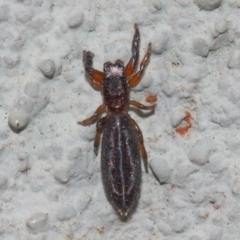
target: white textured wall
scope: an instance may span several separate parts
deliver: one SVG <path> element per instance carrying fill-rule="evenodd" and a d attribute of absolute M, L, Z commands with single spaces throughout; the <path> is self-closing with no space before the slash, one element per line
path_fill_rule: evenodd
<path fill-rule="evenodd" d="M 236 0 L 187 0 L 120 1 L 40 0 L 0 0 L 0 197 L 0 238 L 5 240 L 100 239 L 186 240 L 240 240 L 239 222 L 240 218 L 240 52 L 240 2 Z M 101 94 L 93 89 L 85 78 L 81 57 L 84 49 L 95 52 L 94 67 L 101 70 L 104 61 L 114 61 L 120 57 L 126 64 L 131 54 L 131 43 L 134 32 L 133 26 L 135 22 L 139 24 L 141 36 L 140 56 L 143 57 L 149 41 L 153 43 L 153 51 L 150 62 L 141 83 L 131 94 L 131 98 L 146 104 L 146 97 L 155 93 L 158 99 L 155 114 L 144 117 L 137 111 L 131 111 L 130 115 L 137 121 L 143 132 L 151 169 L 148 175 L 143 173 L 141 198 L 137 209 L 128 222 L 121 222 L 106 199 L 101 181 L 100 168 L 100 154 L 96 158 L 93 152 L 93 140 L 95 132 L 95 124 L 88 127 L 79 126 L 77 122 L 91 115 L 102 102 Z M 14 128 L 27 127 L 19 133 L 15 133 L 10 129 L 9 124 Z"/>

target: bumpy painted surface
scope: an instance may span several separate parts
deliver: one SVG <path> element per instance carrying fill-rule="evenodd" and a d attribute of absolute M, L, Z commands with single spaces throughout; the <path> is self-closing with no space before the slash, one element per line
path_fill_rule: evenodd
<path fill-rule="evenodd" d="M 239 35 L 240 29 L 239 0 L 198 0 L 194 1 L 180 0 L 173 1 L 165 0 L 104 1 L 50 0 L 0 0 L 0 7 L 0 208 L 0 239 L 9 240 L 18 239 L 45 240 L 88 239 L 93 240 L 100 239 L 203 240 L 207 239 L 230 240 L 240 240 L 239 226 L 240 212 L 240 110 L 240 46 Z M 154 115 L 144 118 L 137 112 L 130 111 L 130 115 L 137 121 L 143 132 L 151 169 L 147 175 L 143 170 L 141 195 L 137 209 L 127 223 L 121 222 L 106 199 L 100 175 L 100 155 L 96 158 L 93 152 L 93 140 L 96 126 L 81 128 L 75 122 L 83 119 L 102 103 L 101 95 L 92 89 L 86 80 L 82 60 L 82 50 L 88 49 L 95 53 L 94 67 L 101 70 L 103 62 L 121 59 L 126 63 L 130 59 L 133 26 L 136 21 L 141 31 L 140 57 L 145 53 L 148 42 L 152 42 L 152 56 L 143 80 L 131 94 L 132 99 L 143 102 L 149 94 L 156 94 L 158 101 Z M 180 134 L 175 130 L 187 126 L 185 111 L 191 114 L 191 127 L 186 134 Z M 17 135 L 9 128 L 8 120 L 15 127 L 25 128 Z M 47 68 L 40 68 L 45 61 Z M 53 74 L 52 78 L 47 78 L 49 72 Z"/>

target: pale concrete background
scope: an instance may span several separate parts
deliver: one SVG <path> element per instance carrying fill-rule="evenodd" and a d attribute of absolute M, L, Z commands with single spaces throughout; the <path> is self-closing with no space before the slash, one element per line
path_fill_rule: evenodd
<path fill-rule="evenodd" d="M 206 240 L 221 239 L 236 240 L 240 238 L 239 222 L 240 212 L 240 133 L 239 129 L 240 121 L 240 59 L 239 42 L 240 2 L 236 0 L 156 1 L 115 1 L 39 0 L 35 1 L 25 0 L 0 0 L 0 87 L 0 170 L 0 239 L 9 240 L 21 239 L 25 240 L 80 239 L 121 239 Z M 121 222 L 106 199 L 101 181 L 100 168 L 100 153 L 97 158 L 93 152 L 93 141 L 96 125 L 85 127 L 76 124 L 91 115 L 102 102 L 101 94 L 93 89 L 85 78 L 82 62 L 82 51 L 86 49 L 95 53 L 94 67 L 101 70 L 104 62 L 122 59 L 126 64 L 131 55 L 131 45 L 135 22 L 138 23 L 141 35 L 140 58 L 144 56 L 148 42 L 152 41 L 153 49 L 151 59 L 141 83 L 131 92 L 131 98 L 146 104 L 146 96 L 157 94 L 157 106 L 154 114 L 144 117 L 137 111 L 130 111 L 130 115 L 137 121 L 143 133 L 150 164 L 149 175 L 143 172 L 141 197 L 137 209 L 128 222 Z M 16 134 L 10 129 L 9 124 L 14 128 L 27 127 L 22 131 Z"/>

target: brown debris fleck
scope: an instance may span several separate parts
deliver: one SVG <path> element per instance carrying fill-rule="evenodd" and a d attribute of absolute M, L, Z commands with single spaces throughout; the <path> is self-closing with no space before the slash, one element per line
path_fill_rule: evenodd
<path fill-rule="evenodd" d="M 157 95 L 153 94 L 148 96 L 147 96 L 145 100 L 147 103 L 153 104 L 157 102 Z"/>
<path fill-rule="evenodd" d="M 186 125 L 177 127 L 175 131 L 182 136 L 186 135 L 189 131 L 189 130 L 192 126 L 191 121 L 191 116 L 190 112 L 186 111 L 185 112 L 186 116 L 185 117 L 183 120 L 184 121 Z"/>
<path fill-rule="evenodd" d="M 99 233 L 101 236 L 104 232 L 104 227 L 100 228 L 95 228 Z"/>

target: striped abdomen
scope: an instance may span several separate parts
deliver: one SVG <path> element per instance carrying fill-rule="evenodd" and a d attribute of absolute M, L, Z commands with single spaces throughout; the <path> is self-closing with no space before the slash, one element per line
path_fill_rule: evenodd
<path fill-rule="evenodd" d="M 141 158 L 137 136 L 133 128 L 127 115 L 121 114 L 114 114 L 109 116 L 103 131 L 101 159 L 102 177 L 105 190 L 108 199 L 116 210 L 121 216 L 127 216 L 128 214 L 135 205 L 140 195 L 141 175 Z"/>

